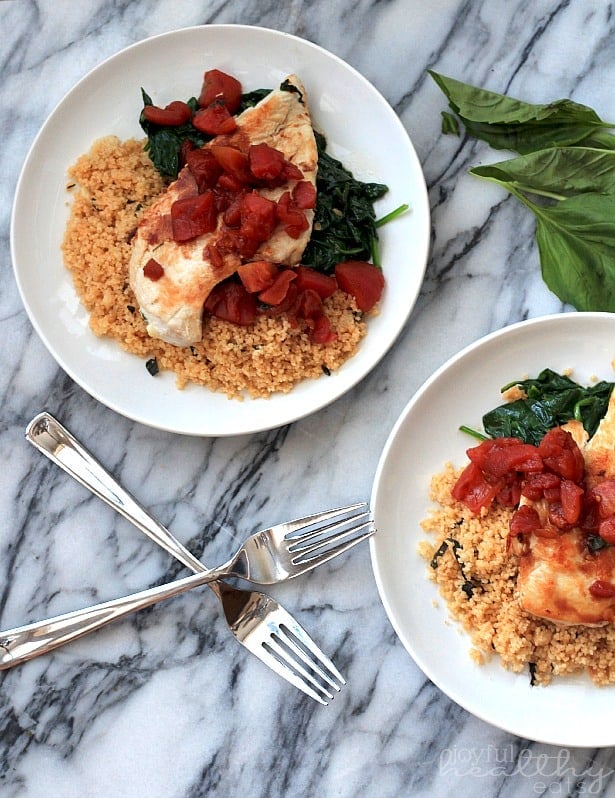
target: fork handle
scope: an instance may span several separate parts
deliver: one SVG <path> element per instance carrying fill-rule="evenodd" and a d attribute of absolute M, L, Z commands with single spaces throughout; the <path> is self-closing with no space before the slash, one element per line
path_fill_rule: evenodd
<path fill-rule="evenodd" d="M 220 579 L 224 574 L 224 568 L 196 574 L 133 594 L 79 610 L 74 611 L 5 631 L 0 631 L 0 670 L 7 669 L 47 652 L 96 630 L 115 620 L 161 601 L 178 595 L 200 585 Z"/>
<path fill-rule="evenodd" d="M 52 461 L 136 526 L 150 538 L 195 573 L 207 571 L 206 567 L 163 526 L 153 518 L 135 498 L 115 480 L 87 449 L 76 440 L 72 434 L 47 412 L 42 412 L 28 424 L 25 435 L 27 440 Z"/>

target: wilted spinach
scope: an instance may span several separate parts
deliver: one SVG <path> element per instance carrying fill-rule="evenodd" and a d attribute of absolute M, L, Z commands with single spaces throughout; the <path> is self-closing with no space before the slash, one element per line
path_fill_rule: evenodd
<path fill-rule="evenodd" d="M 378 236 L 376 218 L 373 203 L 388 191 L 387 185 L 376 183 L 367 183 L 356 180 L 350 171 L 339 161 L 326 152 L 326 139 L 321 133 L 315 132 L 318 151 L 317 198 L 312 235 L 304 253 L 302 262 L 326 273 L 331 273 L 338 262 L 352 259 L 369 261 L 373 256 Z"/>
<path fill-rule="evenodd" d="M 548 430 L 574 419 L 581 421 L 590 437 L 594 434 L 601 420 L 606 413 L 610 396 L 615 384 L 610 382 L 602 381 L 587 387 L 582 386 L 567 377 L 547 368 L 542 371 L 536 378 L 517 381 L 503 387 L 502 391 L 514 386 L 521 388 L 527 396 L 499 406 L 485 414 L 482 420 L 485 433 L 490 437 L 515 437 L 537 446 Z"/>

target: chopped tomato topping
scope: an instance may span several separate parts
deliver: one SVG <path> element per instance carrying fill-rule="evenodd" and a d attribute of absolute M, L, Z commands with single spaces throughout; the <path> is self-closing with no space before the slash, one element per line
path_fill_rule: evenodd
<path fill-rule="evenodd" d="M 180 242 L 190 240 L 203 234 L 213 231 L 217 224 L 217 217 L 213 192 L 208 191 L 195 196 L 177 200 L 171 205 L 171 217 L 173 240 Z"/>
<path fill-rule="evenodd" d="M 146 105 L 142 112 L 145 119 L 149 122 L 157 125 L 166 126 L 179 126 L 189 121 L 192 116 L 192 110 L 185 102 L 179 101 L 173 101 L 164 108 L 153 105 Z"/>
<path fill-rule="evenodd" d="M 292 191 L 292 199 L 295 206 L 300 209 L 313 209 L 316 204 L 317 194 L 316 189 L 312 183 L 308 181 L 302 180 L 296 184 Z"/>
<path fill-rule="evenodd" d="M 467 454 L 471 461 L 475 462 L 487 476 L 497 479 L 511 472 L 534 472 L 543 470 L 543 462 L 536 448 L 530 444 L 526 444 L 515 438 L 495 438 L 483 442 L 477 446 L 468 450 Z"/>
<path fill-rule="evenodd" d="M 151 257 L 145 265 L 143 269 L 144 276 L 153 281 L 157 281 L 162 278 L 164 274 L 164 270 L 163 266 Z"/>
<path fill-rule="evenodd" d="M 236 178 L 241 187 L 249 184 L 251 179 L 247 155 L 236 147 L 230 145 L 212 144 L 209 149 L 226 173 Z"/>
<path fill-rule="evenodd" d="M 230 75 L 217 69 L 213 69 L 205 72 L 202 86 L 198 101 L 200 107 L 206 107 L 216 103 L 223 103 L 232 115 L 238 110 L 240 105 L 242 90 L 241 84 L 237 79 Z"/>
<path fill-rule="evenodd" d="M 273 283 L 279 271 L 278 267 L 270 261 L 261 260 L 248 262 L 238 267 L 237 273 L 242 283 L 248 292 L 253 293 L 257 293 L 270 287 Z"/>
<path fill-rule="evenodd" d="M 216 317 L 241 326 L 247 326 L 254 322 L 257 314 L 257 306 L 255 297 L 247 292 L 243 286 L 237 282 L 228 280 L 216 285 L 204 303 L 205 311 Z"/>
<path fill-rule="evenodd" d="M 254 177 L 269 184 L 279 182 L 280 184 L 286 181 L 285 170 L 286 160 L 283 154 L 278 150 L 265 143 L 261 143 L 256 145 L 251 145 L 248 150 L 248 158 L 250 170 Z"/>
<path fill-rule="evenodd" d="M 538 451 L 548 469 L 564 478 L 579 483 L 583 480 L 584 473 L 584 461 L 582 453 L 570 433 L 560 427 L 556 427 L 547 432 L 538 446 Z"/>
<path fill-rule="evenodd" d="M 615 597 L 615 585 L 612 583 L 605 580 L 597 579 L 589 587 L 590 594 L 596 598 L 610 598 Z"/>
<path fill-rule="evenodd" d="M 207 188 L 214 188 L 223 170 L 221 166 L 210 150 L 193 148 L 185 152 L 185 161 L 190 171 L 196 180 L 199 192 L 203 192 Z"/>
<path fill-rule="evenodd" d="M 327 316 L 324 314 L 314 320 L 314 326 L 310 335 L 312 342 L 319 344 L 326 344 L 338 339 L 338 334 L 332 329 L 331 324 Z"/>
<path fill-rule="evenodd" d="M 548 472 L 529 473 L 523 483 L 521 491 L 522 495 L 531 500 L 537 501 L 544 497 L 546 492 L 550 490 L 555 490 L 559 491 L 560 483 L 560 478 L 555 474 Z"/>
<path fill-rule="evenodd" d="M 384 278 L 380 269 L 369 262 L 350 260 L 336 265 L 335 274 L 338 284 L 341 289 L 355 298 L 358 307 L 361 311 L 366 312 L 372 309 L 380 299 L 384 288 Z"/>
<path fill-rule="evenodd" d="M 486 480 L 479 467 L 471 461 L 465 468 L 460 475 L 451 491 L 453 498 L 464 503 L 472 512 L 477 513 L 484 507 L 487 508 L 491 505 L 498 491 L 498 486 L 490 483 Z"/>
<path fill-rule="evenodd" d="M 207 107 L 199 109 L 194 115 L 192 119 L 192 125 L 200 131 L 208 135 L 215 136 L 231 133 L 236 130 L 237 126 L 235 119 L 224 104 L 214 104 Z"/>
<path fill-rule="evenodd" d="M 296 279 L 296 273 L 289 269 L 284 269 L 277 274 L 271 286 L 258 294 L 259 300 L 264 303 L 270 305 L 279 305 L 287 296 L 289 286 L 292 281 Z"/>
<path fill-rule="evenodd" d="M 510 536 L 515 537 L 521 535 L 529 534 L 537 531 L 541 527 L 540 518 L 536 509 L 527 505 L 521 505 L 514 513 L 510 521 Z"/>
<path fill-rule="evenodd" d="M 277 217 L 284 226 L 285 232 L 291 237 L 297 239 L 303 232 L 309 228 L 309 223 L 303 211 L 294 205 L 290 191 L 286 191 L 279 197 L 277 205 Z"/>
<path fill-rule="evenodd" d="M 605 480 L 593 487 L 590 493 L 591 497 L 597 502 L 598 513 L 601 518 L 606 518 L 615 514 L 615 479 L 610 478 Z"/>
<path fill-rule="evenodd" d="M 598 533 L 605 542 L 611 544 L 615 543 L 615 516 L 610 516 L 610 517 L 603 519 L 598 526 Z"/>
<path fill-rule="evenodd" d="M 297 285 L 300 290 L 310 289 L 314 291 L 324 300 L 333 294 L 337 288 L 337 283 L 334 277 L 319 272 L 312 268 L 302 266 L 298 266 L 296 270 L 297 274 Z"/>
<path fill-rule="evenodd" d="M 569 525 L 576 525 L 580 520 L 583 507 L 584 488 L 569 480 L 565 479 L 561 481 L 560 492 L 560 498 L 563 518 Z"/>

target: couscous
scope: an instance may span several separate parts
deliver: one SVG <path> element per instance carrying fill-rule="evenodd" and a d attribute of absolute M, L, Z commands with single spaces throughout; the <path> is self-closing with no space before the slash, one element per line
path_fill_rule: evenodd
<path fill-rule="evenodd" d="M 597 627 L 557 624 L 534 617 L 521 608 L 516 593 L 517 565 L 516 558 L 507 553 L 506 542 L 513 510 L 495 504 L 474 516 L 464 504 L 453 499 L 451 492 L 462 470 L 448 463 L 444 470 L 432 478 L 431 497 L 436 505 L 421 524 L 431 538 L 420 543 L 420 553 L 428 563 L 428 575 L 436 584 L 452 616 L 468 634 L 474 647 L 471 653 L 477 662 L 483 663 L 496 654 L 505 668 L 515 672 L 527 671 L 531 683 L 546 685 L 556 676 L 587 672 L 596 685 L 615 684 L 615 628 L 613 624 Z"/>
<path fill-rule="evenodd" d="M 206 319 L 202 341 L 189 347 L 177 347 L 149 337 L 129 285 L 128 272 L 132 239 L 142 212 L 166 188 L 139 140 L 122 141 L 111 136 L 95 142 L 90 151 L 79 158 L 69 171 L 69 189 L 73 195 L 70 215 L 62 247 L 66 266 L 71 271 L 78 296 L 90 315 L 90 327 L 96 335 L 111 337 L 127 351 L 160 368 L 174 371 L 179 389 L 192 382 L 239 399 L 246 394 L 252 397 L 266 397 L 276 392 L 287 392 L 304 379 L 322 377 L 337 369 L 354 354 L 366 332 L 366 323 L 353 298 L 341 290 L 325 301 L 325 312 L 338 338 L 330 343 L 314 344 L 302 330 L 283 316 L 259 316 L 254 324 L 246 329 L 212 317 Z"/>

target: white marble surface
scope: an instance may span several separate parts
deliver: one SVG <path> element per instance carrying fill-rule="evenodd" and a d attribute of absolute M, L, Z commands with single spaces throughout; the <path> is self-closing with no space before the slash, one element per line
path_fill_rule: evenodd
<path fill-rule="evenodd" d="M 468 167 L 489 156 L 485 147 L 439 133 L 443 98 L 425 71 L 429 68 L 537 102 L 568 95 L 615 120 L 615 4 L 601 0 L 415 0 L 252 3 L 245 0 L 113 0 L 1 0 L 0 5 L 0 96 L 3 176 L 0 185 L 1 288 L 0 293 L 0 628 L 4 629 L 145 587 L 185 572 L 28 446 L 22 437 L 26 423 L 44 407 L 64 421 L 128 487 L 206 561 L 224 560 L 236 535 L 319 506 L 368 497 L 379 454 L 395 419 L 420 383 L 460 347 L 493 330 L 525 318 L 566 310 L 541 282 L 531 219 L 512 199 L 466 175 Z M 433 215 L 432 251 L 421 296 L 397 345 L 364 382 L 324 411 L 279 430 L 239 438 L 199 439 L 169 435 L 128 421 L 92 400 L 59 369 L 36 335 L 22 307 L 11 270 L 8 221 L 17 178 L 28 148 L 45 118 L 73 83 L 110 54 L 140 39 L 179 27 L 213 23 L 253 24 L 291 32 L 315 42 L 350 62 L 386 96 L 406 125 L 424 167 Z M 4 798 L 172 798 L 206 796 L 447 796 L 614 795 L 615 751 L 556 748 L 513 737 L 470 716 L 427 681 L 397 640 L 380 603 L 370 566 L 367 546 L 301 580 L 271 590 L 337 662 L 349 684 L 328 708 L 320 707 L 276 677 L 230 637 L 212 594 L 199 590 L 110 627 L 63 650 L 0 674 L 0 795 Z"/>

